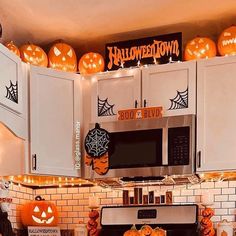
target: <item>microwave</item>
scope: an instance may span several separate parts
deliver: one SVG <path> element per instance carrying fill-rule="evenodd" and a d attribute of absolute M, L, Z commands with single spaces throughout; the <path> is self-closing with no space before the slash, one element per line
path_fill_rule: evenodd
<path fill-rule="evenodd" d="M 194 174 L 195 170 L 195 115 L 183 115 L 179 116 L 164 117 L 156 119 L 144 119 L 108 122 L 99 123 L 101 127 L 109 132 L 110 139 L 108 155 L 109 161 L 109 171 L 104 175 L 99 175 L 91 168 L 85 167 L 85 178 L 95 179 L 108 178 L 128 178 L 145 179 L 158 178 L 162 176 L 177 175 L 189 175 Z M 90 127 L 94 127 L 93 123 Z"/>

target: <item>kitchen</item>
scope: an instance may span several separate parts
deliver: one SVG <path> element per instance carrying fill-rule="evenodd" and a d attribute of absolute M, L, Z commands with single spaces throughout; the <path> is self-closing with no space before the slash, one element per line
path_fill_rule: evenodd
<path fill-rule="evenodd" d="M 20 141 L 20 149 L 15 148 L 14 143 L 10 150 L 19 151 L 19 156 L 24 160 L 26 156 L 30 156 L 39 152 L 43 154 L 49 142 L 51 147 L 46 156 L 58 156 L 59 160 L 64 152 L 72 153 L 73 140 L 71 138 L 71 132 L 74 132 L 73 122 L 81 119 L 81 113 L 85 116 L 93 118 L 86 118 L 83 120 L 91 120 L 92 123 L 105 121 L 98 120 L 94 112 L 97 108 L 89 109 L 84 108 L 98 105 L 94 103 L 90 105 L 92 99 L 97 101 L 96 87 L 93 85 L 93 93 L 88 92 L 90 88 L 88 80 L 84 79 L 84 86 L 82 89 L 76 79 L 78 75 L 56 73 L 52 73 L 49 69 L 42 70 L 32 67 L 31 74 L 35 78 L 36 84 L 30 83 L 30 94 L 27 93 L 27 81 L 22 81 L 22 92 L 19 91 L 21 99 L 21 104 L 27 104 L 30 96 L 30 107 L 24 105 L 21 108 L 15 107 L 11 109 L 19 109 L 16 116 L 9 112 L 5 109 L 1 109 L 1 120 L 7 127 L 11 127 L 19 137 L 24 137 L 24 140 L 31 138 L 31 144 L 18 139 L 14 139 L 14 136 L 6 130 L 1 139 L 1 143 L 6 142 L 6 146 L 8 145 L 7 140 L 11 139 L 15 141 L 18 147 Z M 8 214 L 14 228 L 19 229 L 23 228 L 20 222 L 20 209 L 22 205 L 29 200 L 33 200 L 38 194 L 47 200 L 50 200 L 56 203 L 59 213 L 59 227 L 63 230 L 73 230 L 80 221 L 86 224 L 88 220 L 89 206 L 89 197 L 93 197 L 94 193 L 99 200 L 99 207 L 106 205 L 118 205 L 123 204 L 123 190 L 120 186 L 116 188 L 109 187 L 105 188 L 98 186 L 93 186 L 93 178 L 85 177 L 89 181 L 81 179 L 77 182 L 73 182 L 75 173 L 70 172 L 68 169 L 71 164 L 66 161 L 60 163 L 54 160 L 46 159 L 41 164 L 36 155 L 35 162 L 35 170 L 31 172 L 37 175 L 54 173 L 63 176 L 46 179 L 47 183 L 52 183 L 58 187 L 54 188 L 46 187 L 40 187 L 47 184 L 40 179 L 38 184 L 34 184 L 36 180 L 30 177 L 21 177 L 21 180 L 14 180 L 15 184 L 11 184 L 9 194 L 12 198 L 11 210 Z M 232 1 L 228 1 L 228 5 L 219 3 L 219 10 L 210 16 L 210 11 L 207 7 L 203 15 L 198 9 L 199 18 L 206 21 L 200 22 L 193 21 L 194 16 L 190 17 L 185 15 L 188 20 L 178 18 L 180 14 L 177 12 L 173 14 L 176 18 L 169 22 L 163 15 L 163 19 L 158 19 L 163 24 L 159 26 L 157 21 L 152 20 L 146 15 L 148 22 L 141 27 L 137 28 L 127 18 L 127 24 L 120 24 L 120 27 L 110 33 L 104 33 L 106 27 L 101 27 L 104 35 L 108 35 L 107 38 L 98 34 L 96 40 L 81 38 L 81 43 L 77 46 L 75 37 L 65 39 L 79 49 L 80 54 L 93 50 L 104 54 L 104 46 L 106 42 L 119 41 L 169 33 L 172 32 L 183 32 L 183 46 L 190 39 L 195 37 L 197 33 L 211 37 L 216 41 L 221 32 L 226 28 L 235 22 L 235 16 L 231 11 L 235 5 Z M 223 132 L 223 136 L 227 142 L 222 145 L 222 149 L 218 148 L 219 154 L 214 153 L 215 158 L 204 160 L 206 164 L 198 168 L 201 175 L 205 175 L 207 179 L 211 180 L 212 178 L 217 181 L 184 184 L 180 185 L 143 186 L 143 192 L 155 191 L 155 196 L 163 195 L 168 190 L 172 191 L 173 197 L 173 203 L 196 203 L 200 205 L 202 195 L 207 195 L 204 190 L 210 190 L 210 193 L 214 195 L 214 205 L 215 215 L 211 219 L 216 223 L 225 219 L 231 222 L 235 222 L 235 187 L 234 174 L 228 173 L 222 175 L 222 171 L 226 170 L 234 171 L 234 163 L 228 155 L 225 155 L 225 149 L 229 153 L 233 153 L 234 149 L 233 141 L 228 139 L 227 135 Z M 163 65 L 161 73 L 174 73 L 173 71 L 180 70 L 180 77 L 183 71 L 187 70 L 190 76 L 196 74 L 196 70 L 215 67 L 216 73 L 219 77 L 223 74 L 226 78 L 229 72 L 234 73 L 234 68 L 229 65 L 236 59 L 232 58 L 217 58 L 210 60 L 208 65 L 204 65 L 204 62 L 199 62 L 197 68 L 194 62 Z M 16 23 L 12 23 L 11 30 L 4 26 L 12 14 L 9 10 L 15 7 L 13 3 L 8 3 L 8 5 L 2 0 L 1 8 L 8 17 L 1 19 L 3 30 L 3 38 L 2 42 L 12 39 L 20 45 L 28 41 L 29 32 L 33 30 L 31 25 L 30 29 L 19 32 L 20 26 L 15 27 L 15 32 L 11 31 Z M 2 166 L 1 164 L 0 173 L 4 176 L 13 171 L 24 174 L 29 167 L 27 161 L 24 163 L 18 161 L 17 156 L 8 151 L 5 155 L 9 155 Z M 232 115 L 233 110 L 227 109 L 221 106 L 212 106 L 200 100 L 197 104 L 197 114 L 203 115 L 204 104 L 208 110 L 210 107 L 221 110 L 219 119 L 225 120 L 224 128 L 230 130 L 234 119 Z M 207 145 L 214 146 L 210 141 L 214 138 L 218 146 L 221 140 L 217 140 L 217 133 L 212 133 L 208 131 L 217 127 L 208 119 L 209 130 L 205 130 L 205 127 L 198 126 L 196 141 L 209 156 L 212 151 L 204 147 L 203 138 L 207 132 Z M 45 45 L 49 43 L 49 39 L 43 38 L 46 26 L 44 26 L 44 29 L 38 30 L 42 35 L 40 40 L 37 33 L 31 40 L 40 45 Z M 85 131 L 81 136 L 77 134 L 77 140 L 82 142 L 89 128 L 89 122 L 83 122 L 80 127 Z M 50 28 L 55 34 L 57 38 L 65 38 L 66 27 L 62 26 L 61 32 Z M 57 84 L 53 82 L 46 84 L 48 76 L 55 76 L 61 78 L 61 84 Z M 234 107 L 233 92 L 227 97 L 225 91 L 222 91 L 226 101 L 230 102 L 230 107 Z M 46 92 L 50 95 L 52 91 L 54 92 L 48 101 L 48 107 L 41 107 L 46 101 L 37 99 L 44 97 Z M 193 93 L 189 101 L 191 109 L 196 110 L 196 97 Z M 47 117 L 49 122 L 45 123 L 43 115 L 49 110 L 47 109 L 52 109 L 53 115 Z M 227 73 L 223 70 L 216 70 L 222 63 L 222 59 L 226 61 Z M 79 99 L 75 99 L 74 94 L 77 98 L 82 95 L 77 92 L 81 90 L 85 103 L 81 105 Z M 63 112 L 59 113 L 60 107 L 65 107 L 64 113 L 71 115 L 66 118 L 66 123 L 63 117 Z M 75 114 L 74 109 L 72 105 L 68 107 L 66 104 L 74 104 L 75 107 L 85 107 Z M 128 99 L 126 99 L 127 109 L 135 107 L 133 104 L 136 99 L 132 98 L 131 105 L 128 104 Z M 66 151 L 60 149 L 61 145 L 58 145 L 57 141 L 68 147 Z M 205 174 L 205 171 L 210 171 L 219 172 L 212 176 Z M 38 189 L 26 187 L 25 184 L 30 185 L 35 185 L 40 186 Z M 150 72 L 144 68 L 142 71 L 147 77 Z M 65 125 L 66 132 L 62 129 L 60 131 L 56 128 Z M 190 87 L 194 84 L 189 84 L 189 94 L 195 91 Z M 222 83 L 215 86 L 212 91 L 219 89 Z M 31 118 L 27 117 L 28 109 L 31 109 Z M 32 12 L 26 7 L 30 7 L 25 4 L 25 12 Z M 198 90 L 198 99 L 204 90 Z M 51 131 L 46 137 L 44 133 L 47 129 Z M 105 77 L 110 73 L 105 73 L 97 76 Z M 28 73 L 27 68 L 23 68 L 22 73 Z M 151 12 L 151 7 L 147 8 L 145 12 Z M 144 7 L 145 2 L 141 2 L 140 7 Z M 213 112 L 209 119 L 213 117 L 217 120 Z M 20 165 L 12 165 L 9 160 Z M 132 197 L 134 193 L 132 189 L 129 190 Z M 39 91 L 38 87 L 43 88 L 44 92 Z M 59 6 L 57 15 L 62 11 Z M 119 19 L 113 23 L 119 25 Z M 179 12 L 184 7 L 182 6 L 178 8 Z M 214 73 L 209 70 L 207 75 Z M 107 81 L 107 86 L 115 86 L 110 84 Z M 140 72 L 135 71 L 135 77 Z M 30 123 L 31 131 L 27 128 Z M 56 86 L 57 91 L 51 89 Z M 129 8 L 124 4 L 123 8 Z M 36 93 L 39 96 L 31 96 Z M 217 95 L 211 98 L 217 99 Z M 171 85 L 165 84 L 166 88 Z M 183 2 L 187 5 L 191 3 Z M 223 12 L 228 12 L 224 16 Z M 25 27 L 30 27 L 25 23 Z M 4 65 L 0 68 L 4 70 Z M 38 125 L 43 123 L 43 127 Z M 137 98 L 138 102 L 142 99 Z M 225 178 L 230 180 L 223 181 Z M 125 108 L 121 106 L 120 110 Z M 63 83 L 64 89 L 61 88 Z M 24 8 L 23 4 L 20 8 Z M 62 96 L 64 92 L 66 96 Z M 148 107 L 153 105 L 148 104 Z M 52 125 L 55 122 L 59 123 Z M 38 11 L 34 13 L 37 15 Z"/>

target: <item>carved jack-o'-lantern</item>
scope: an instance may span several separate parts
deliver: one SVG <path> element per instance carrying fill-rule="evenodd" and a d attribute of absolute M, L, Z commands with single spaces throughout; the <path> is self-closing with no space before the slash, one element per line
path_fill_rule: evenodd
<path fill-rule="evenodd" d="M 134 224 L 131 228 L 132 229 L 127 230 L 123 235 L 124 236 L 140 236 L 140 234 L 138 230 L 136 228 Z"/>
<path fill-rule="evenodd" d="M 83 55 L 80 60 L 79 63 L 78 68 L 79 66 L 79 72 L 82 74 L 90 74 L 104 71 L 104 60 L 102 56 L 98 53 L 91 52 Z"/>
<path fill-rule="evenodd" d="M 74 49 L 69 45 L 65 43 L 55 43 L 51 48 L 48 54 L 49 62 L 49 67 L 52 67 L 50 68 L 61 70 L 69 72 L 76 72 L 77 70 L 77 58 Z"/>
<path fill-rule="evenodd" d="M 158 227 L 154 229 L 151 235 L 152 236 L 166 236 L 166 231 Z"/>
<path fill-rule="evenodd" d="M 21 220 L 23 225 L 26 226 L 56 226 L 58 221 L 58 214 L 56 206 L 51 202 L 47 201 L 46 201 L 39 196 L 37 196 L 34 201 L 29 202 L 24 205 L 23 206 L 21 212 Z"/>
<path fill-rule="evenodd" d="M 200 223 L 202 227 L 207 228 L 211 228 L 213 225 L 212 220 L 211 222 L 210 218 L 202 218 L 201 222 Z"/>
<path fill-rule="evenodd" d="M 211 218 L 214 214 L 214 212 L 212 208 L 205 208 L 202 212 L 202 216 L 206 218 Z"/>
<path fill-rule="evenodd" d="M 20 57 L 20 52 L 18 48 L 13 42 L 14 41 L 10 41 L 10 42 L 5 43 L 5 45 L 7 48 L 18 56 Z"/>
<path fill-rule="evenodd" d="M 47 67 L 48 64 L 48 60 L 47 55 L 42 48 L 33 44 L 27 44 L 20 47 L 20 55 L 23 62 L 34 65 L 39 66 Z"/>
<path fill-rule="evenodd" d="M 195 38 L 189 42 L 187 44 L 185 48 L 184 55 L 184 59 L 188 61 L 189 60 L 199 59 L 204 58 L 208 58 L 216 56 L 216 46 L 214 42 L 210 38 L 202 37 L 197 37 Z"/>
<path fill-rule="evenodd" d="M 223 31 L 220 35 L 218 41 L 218 45 L 217 43 L 219 54 L 223 56 L 226 55 L 235 55 L 236 53 L 236 26 L 231 26 Z"/>
<path fill-rule="evenodd" d="M 140 230 L 140 236 L 150 236 L 152 234 L 153 230 L 151 226 L 147 225 L 143 225 Z"/>

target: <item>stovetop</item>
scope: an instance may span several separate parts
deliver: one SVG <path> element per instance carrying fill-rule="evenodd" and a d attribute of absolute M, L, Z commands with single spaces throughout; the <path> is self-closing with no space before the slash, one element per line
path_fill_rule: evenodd
<path fill-rule="evenodd" d="M 198 206 L 194 204 L 189 205 L 147 205 L 125 206 L 117 206 L 103 207 L 101 211 L 101 224 L 102 228 L 100 236 L 123 236 L 124 232 L 130 229 L 134 224 L 138 230 L 145 224 L 149 225 L 153 228 L 160 227 L 167 231 L 167 236 L 199 236 L 198 223 Z"/>

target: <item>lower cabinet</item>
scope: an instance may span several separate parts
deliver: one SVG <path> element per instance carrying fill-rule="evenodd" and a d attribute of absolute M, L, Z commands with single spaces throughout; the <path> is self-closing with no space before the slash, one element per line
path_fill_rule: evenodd
<path fill-rule="evenodd" d="M 200 60 L 197 64 L 197 142 L 197 172 L 206 171 L 228 171 L 236 169 L 236 88 L 236 56 L 232 56 L 230 57 L 222 57 L 205 60 Z"/>
<path fill-rule="evenodd" d="M 79 150 L 79 144 L 75 145 L 75 134 L 78 140 L 79 137 L 79 129 L 81 120 L 81 101 L 80 76 L 72 73 L 68 73 L 57 71 L 51 69 L 31 66 L 30 71 L 30 164 L 30 172 L 36 174 L 54 175 L 75 176 L 80 176 L 80 170 L 75 169 L 75 149 Z"/>

